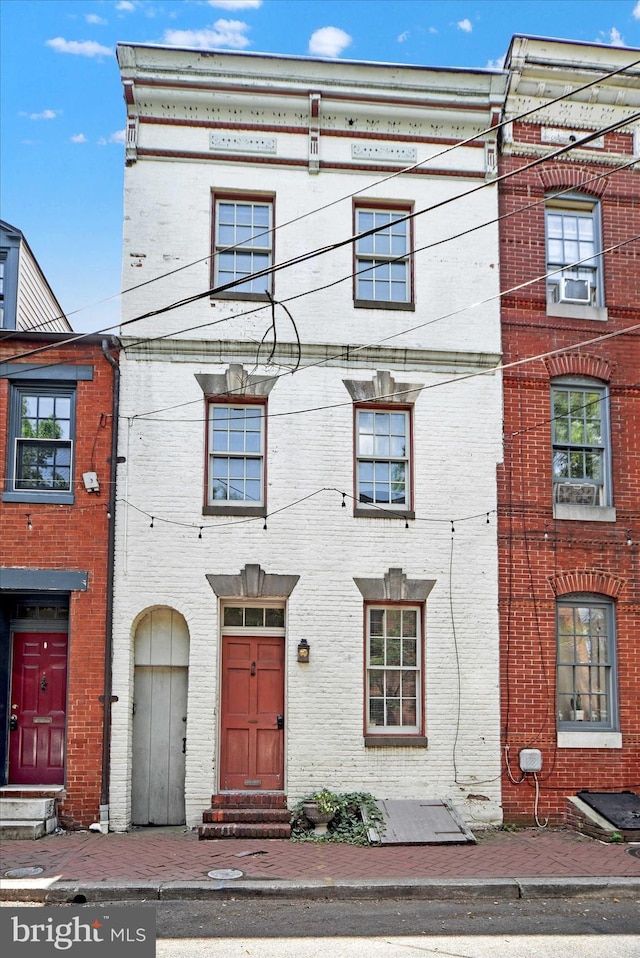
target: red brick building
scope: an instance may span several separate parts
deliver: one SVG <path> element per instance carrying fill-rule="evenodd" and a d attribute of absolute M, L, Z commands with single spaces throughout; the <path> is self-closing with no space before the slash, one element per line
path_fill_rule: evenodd
<path fill-rule="evenodd" d="M 14 310 L 24 272 L 9 276 L 5 270 L 4 290 L 13 291 L 13 307 L 5 311 L 0 346 L 0 456 L 4 467 L 0 509 L 0 795 L 1 799 L 56 798 L 58 820 L 68 828 L 105 820 L 107 801 L 105 726 L 110 700 L 110 678 L 104 667 L 109 658 L 110 582 L 110 545 L 114 394 L 117 371 L 117 351 L 112 340 L 92 335 L 70 343 L 68 332 L 43 332 L 42 328 L 69 329 L 40 271 L 33 271 L 31 323 Z M 55 827 L 55 817 L 47 813 L 48 829 Z M 31 254 L 21 242 L 20 255 Z M 33 818 L 26 804 L 24 817 Z"/>
<path fill-rule="evenodd" d="M 619 71 L 639 58 L 639 51 L 515 36 L 507 58 L 509 82 L 504 115 L 513 121 L 502 130 L 501 175 L 528 167 L 500 183 L 502 320 L 504 363 L 504 463 L 499 472 L 499 509 L 502 735 L 507 768 L 503 780 L 503 807 L 506 821 L 564 820 L 571 805 L 567 799 L 582 790 L 611 791 L 639 788 L 640 773 L 640 357 L 640 169 L 632 164 L 640 152 L 640 85 L 637 65 L 627 73 Z M 531 771 L 521 771 L 520 750 L 534 749 L 523 757 Z"/>

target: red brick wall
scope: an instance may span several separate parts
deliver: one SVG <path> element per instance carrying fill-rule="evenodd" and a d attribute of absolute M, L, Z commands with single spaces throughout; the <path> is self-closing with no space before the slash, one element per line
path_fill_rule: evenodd
<path fill-rule="evenodd" d="M 518 752 L 525 746 L 542 750 L 539 815 L 560 823 L 565 818 L 565 798 L 584 788 L 606 791 L 640 787 L 640 466 L 640 329 L 584 346 L 584 342 L 640 323 L 640 247 L 637 241 L 605 255 L 604 269 L 607 322 L 547 317 L 544 280 L 503 296 L 503 347 L 505 364 L 571 345 L 569 360 L 538 360 L 507 369 L 504 377 L 505 459 L 499 470 L 499 521 L 502 727 L 513 776 L 520 779 Z M 623 749 L 557 749 L 555 685 L 556 646 L 554 585 L 562 590 L 575 582 L 582 588 L 610 589 L 615 600 L 619 705 Z M 550 379 L 566 370 L 609 379 L 615 523 L 554 520 L 552 508 Z M 501 185 L 501 214 L 538 202 L 537 206 L 502 220 L 501 287 L 505 291 L 545 273 L 544 197 L 546 189 L 574 185 L 600 172 L 608 175 L 587 188 L 600 200 L 604 249 L 640 233 L 640 173 L 628 171 L 613 172 L 594 156 L 593 164 L 560 160 L 510 178 Z M 521 784 L 513 784 L 505 772 L 502 782 L 505 820 L 531 823 L 534 815 L 535 785 L 532 774 Z M 607 148 L 628 152 L 630 140 L 626 134 L 613 134 L 607 141 Z M 539 129 L 530 124 L 515 131 L 528 143 L 539 142 Z M 501 157 L 501 173 L 521 167 L 528 157 Z M 562 579 L 562 575 L 576 571 L 597 575 Z M 633 545 L 626 545 L 629 530 Z"/>
<path fill-rule="evenodd" d="M 0 502 L 0 522 L 2 529 L 0 548 L 0 564 L 5 566 L 47 569 L 88 570 L 88 591 L 72 593 L 70 603 L 66 782 L 66 797 L 61 809 L 64 823 L 87 825 L 98 819 L 102 782 L 102 735 L 106 620 L 108 536 L 107 502 L 109 497 L 112 419 L 113 370 L 104 357 L 99 344 L 82 342 L 71 346 L 59 346 L 29 358 L 30 365 L 59 363 L 93 365 L 93 381 L 77 382 L 75 469 L 75 505 Z M 0 378 L 0 459 L 5 469 L 8 380 Z M 0 362 L 13 361 L 15 356 L 41 344 L 12 338 L 0 344 Z M 87 471 L 97 471 L 100 487 L 99 495 L 86 493 L 81 475 Z M 28 532 L 25 513 L 30 513 L 33 530 Z"/>

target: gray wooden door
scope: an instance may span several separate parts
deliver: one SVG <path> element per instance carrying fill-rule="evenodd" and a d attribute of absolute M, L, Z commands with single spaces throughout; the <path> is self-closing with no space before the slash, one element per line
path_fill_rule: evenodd
<path fill-rule="evenodd" d="M 185 804 L 184 800 L 187 702 L 188 686 L 188 636 L 183 618 L 170 609 L 159 609 L 147 614 L 136 631 L 135 653 L 132 782 L 132 823 L 140 825 L 172 825 L 185 823 Z"/>

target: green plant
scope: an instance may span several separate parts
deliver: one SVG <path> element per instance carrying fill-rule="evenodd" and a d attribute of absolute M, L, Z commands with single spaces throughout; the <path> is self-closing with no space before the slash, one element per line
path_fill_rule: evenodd
<path fill-rule="evenodd" d="M 383 831 L 383 819 L 372 795 L 364 792 L 336 793 L 324 787 L 321 791 L 304 796 L 292 809 L 292 829 L 291 840 L 299 842 L 305 841 L 324 842 L 340 842 L 355 845 L 369 845 L 369 828 L 374 827 L 379 834 Z M 321 836 L 316 835 L 304 814 L 303 805 L 309 802 L 316 802 L 320 810 L 333 814 L 333 819 L 328 825 L 327 835 Z"/>
<path fill-rule="evenodd" d="M 623 836 L 619 832 L 615 831 L 611 833 L 609 840 L 610 843 L 619 843 L 623 842 Z"/>

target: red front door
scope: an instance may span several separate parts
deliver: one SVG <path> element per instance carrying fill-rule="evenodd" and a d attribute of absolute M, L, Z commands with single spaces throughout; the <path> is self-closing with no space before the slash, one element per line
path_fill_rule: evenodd
<path fill-rule="evenodd" d="M 250 789 L 279 790 L 283 788 L 284 764 L 284 639 L 273 637 L 223 637 L 221 747 L 220 790 L 245 790 Z"/>
<path fill-rule="evenodd" d="M 67 662 L 68 635 L 64 633 L 37 633 L 21 632 L 14 634 L 10 710 L 11 721 L 9 759 L 9 784 L 21 785 L 64 784 Z"/>

